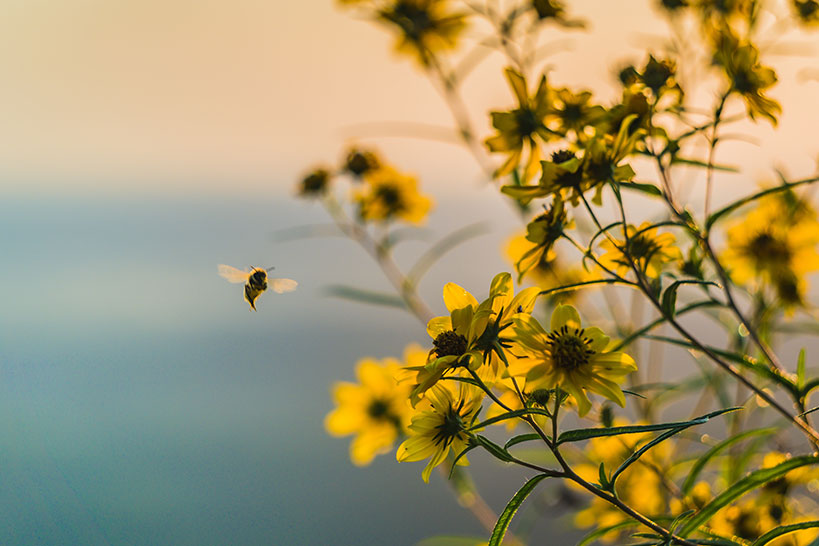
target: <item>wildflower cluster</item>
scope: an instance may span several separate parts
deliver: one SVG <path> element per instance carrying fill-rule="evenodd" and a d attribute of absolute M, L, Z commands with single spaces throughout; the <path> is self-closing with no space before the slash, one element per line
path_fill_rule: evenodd
<path fill-rule="evenodd" d="M 406 309 L 418 319 L 423 346 L 409 346 L 402 361 L 364 359 L 357 369 L 358 383 L 337 383 L 325 425 L 332 435 L 353 435 L 349 457 L 360 466 L 393 449 L 398 462 L 426 462 L 421 479 L 428 482 L 436 468 L 452 479 L 459 500 L 485 523 L 487 510 L 464 468 L 475 451 L 534 474 L 489 526 L 492 546 L 501 544 L 515 512 L 542 481 L 572 509 L 574 526 L 590 531 L 583 543 L 749 546 L 813 546 L 819 527 L 819 432 L 813 423 L 819 378 L 799 335 L 817 333 L 809 276 L 819 270 L 819 219 L 808 190 L 819 177 L 790 180 L 780 173 L 781 183 L 715 203 L 717 173 L 738 170 L 717 161 L 725 128 L 741 119 L 777 124 L 784 107 L 771 96 L 779 77 L 767 63 L 771 28 L 766 17 L 781 7 L 764 0 L 651 0 L 676 29 L 692 33 L 691 52 L 655 48 L 617 71 L 618 88 L 609 97 L 556 80 L 540 60 L 536 36 L 556 30 L 585 28 L 566 1 L 474 2 L 447 0 L 343 0 L 339 3 L 394 33 L 397 51 L 412 58 L 437 88 L 452 111 L 456 134 L 519 216 L 522 224 L 502 250 L 515 274 L 497 273 L 479 298 L 452 281 L 443 286 L 444 314 L 435 315 L 418 291 L 421 275 L 457 243 L 469 238 L 469 230 L 455 233 L 425 251 L 406 274 L 393 257 L 396 224 L 420 225 L 430 213 L 432 199 L 419 191 L 416 179 L 392 166 L 373 149 L 351 148 L 337 167 L 318 167 L 303 178 L 297 193 L 321 201 L 343 232 L 366 248 L 394 287 L 396 295 L 355 288 L 341 294 L 350 299 Z M 466 72 L 479 56 L 461 46 L 471 41 L 505 59 L 496 86 L 510 101 L 483 114 L 476 125 L 460 93 Z M 819 3 L 791 0 L 778 21 L 810 28 L 819 25 Z M 487 272 L 455 263 L 453 277 Z M 514 539 L 542 543 L 520 526 Z M 707 94 L 714 102 L 693 104 Z M 689 189 L 703 188 L 701 199 Z"/>

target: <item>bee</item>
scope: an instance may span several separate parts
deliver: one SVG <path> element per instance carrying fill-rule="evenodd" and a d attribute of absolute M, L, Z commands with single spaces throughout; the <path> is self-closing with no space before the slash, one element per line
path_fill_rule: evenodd
<path fill-rule="evenodd" d="M 275 268 L 267 269 L 252 267 L 250 271 L 246 271 L 222 264 L 218 264 L 218 274 L 232 283 L 245 283 L 244 290 L 245 299 L 249 304 L 252 310 L 256 311 L 255 300 L 270 286 L 275 293 L 283 293 L 295 290 L 298 284 L 295 280 L 284 278 L 268 278 L 268 272 Z"/>

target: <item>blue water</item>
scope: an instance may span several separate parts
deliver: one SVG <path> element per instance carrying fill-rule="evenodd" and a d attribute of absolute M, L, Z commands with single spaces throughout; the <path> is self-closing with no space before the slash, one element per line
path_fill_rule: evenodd
<path fill-rule="evenodd" d="M 411 544 L 438 533 L 486 536 L 468 513 L 459 507 L 439 476 L 426 486 L 419 477 L 423 464 L 397 464 L 391 456 L 379 457 L 371 468 L 358 469 L 347 461 L 348 440 L 327 437 L 321 423 L 332 406 L 328 391 L 335 380 L 352 379 L 358 357 L 400 355 L 406 342 L 427 340 L 421 324 L 397 310 L 368 307 L 327 297 L 321 288 L 334 282 L 387 289 L 387 283 L 361 250 L 341 237 L 277 241 L 276 233 L 285 228 L 328 221 L 319 208 L 279 196 L 214 196 L 7 195 L 0 204 L 0 303 L 0 544 Z M 470 241 L 430 273 L 421 290 L 438 312 L 443 309 L 439 294 L 444 281 L 455 280 L 482 294 L 492 274 L 503 268 L 499 249 L 508 230 L 499 233 Z M 230 285 L 216 275 L 216 264 L 276 266 L 275 274 L 297 279 L 301 286 L 293 294 L 261 296 L 258 313 L 249 312 L 238 285 Z M 487 217 L 487 208 L 445 205 L 427 233 L 435 235 Z M 481 477 L 496 511 L 522 483 L 526 473 L 514 472 L 512 481 Z M 420 242 L 407 242 L 399 258 L 405 266 L 425 247 Z M 493 213 L 495 226 L 514 226 L 513 212 Z M 493 463 L 477 456 L 476 467 L 492 472 Z"/>

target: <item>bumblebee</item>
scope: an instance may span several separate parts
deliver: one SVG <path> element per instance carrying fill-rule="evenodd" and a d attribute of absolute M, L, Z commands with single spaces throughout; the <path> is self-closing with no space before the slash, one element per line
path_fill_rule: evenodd
<path fill-rule="evenodd" d="M 256 311 L 255 301 L 269 286 L 275 293 L 283 293 L 295 290 L 298 284 L 295 280 L 284 278 L 269 278 L 267 273 L 274 268 L 267 269 L 252 267 L 250 271 L 242 270 L 223 264 L 218 264 L 218 274 L 232 283 L 244 283 L 244 295 L 252 310 Z"/>

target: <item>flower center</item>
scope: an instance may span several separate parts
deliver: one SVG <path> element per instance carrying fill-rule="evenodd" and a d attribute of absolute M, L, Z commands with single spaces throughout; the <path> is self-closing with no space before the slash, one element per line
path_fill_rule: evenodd
<path fill-rule="evenodd" d="M 465 337 L 451 330 L 449 330 L 439 334 L 433 341 L 434 351 L 438 357 L 449 356 L 461 356 L 466 352 L 467 346 L 467 341 Z"/>
<path fill-rule="evenodd" d="M 515 118 L 517 122 L 520 136 L 528 136 L 535 132 L 540 125 L 540 123 L 533 111 L 528 108 L 522 108 L 515 111 Z"/>
<path fill-rule="evenodd" d="M 388 186 L 380 186 L 376 191 L 376 196 L 384 205 L 391 215 L 403 209 L 403 203 L 400 191 L 395 187 L 386 185 Z"/>
<path fill-rule="evenodd" d="M 763 232 L 754 237 L 748 246 L 750 251 L 756 258 L 759 263 L 767 265 L 783 266 L 790 261 L 791 255 L 790 249 L 784 242 L 768 232 Z"/>
<path fill-rule="evenodd" d="M 572 371 L 588 364 L 590 358 L 596 352 L 588 347 L 593 339 L 584 336 L 584 329 L 578 329 L 571 330 L 565 325 L 559 329 L 553 331 L 548 335 L 552 360 L 555 366 L 562 370 Z"/>
<path fill-rule="evenodd" d="M 440 424 L 435 427 L 436 432 L 432 439 L 436 445 L 442 445 L 447 446 L 460 436 L 465 429 L 460 413 L 459 409 L 450 406 L 447 411 L 442 414 Z M 462 400 L 461 405 L 464 405 Z"/>
<path fill-rule="evenodd" d="M 635 237 L 631 237 L 626 248 L 627 253 L 637 260 L 643 259 L 647 261 L 657 252 L 661 249 L 655 241 L 644 234 L 640 234 Z"/>
<path fill-rule="evenodd" d="M 374 399 L 367 408 L 367 412 L 369 416 L 376 420 L 384 419 L 387 418 L 389 411 L 389 407 L 387 403 L 382 400 L 378 399 Z"/>
<path fill-rule="evenodd" d="M 412 2 L 401 1 L 394 7 L 392 15 L 395 23 L 399 25 L 409 38 L 417 42 L 428 32 L 433 29 L 435 25 L 428 11 Z"/>

